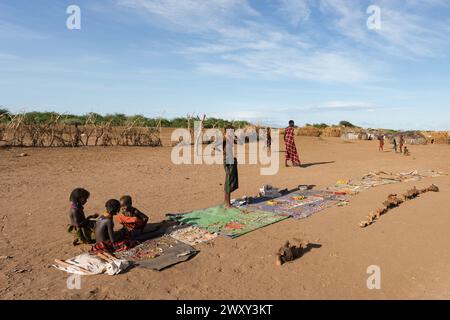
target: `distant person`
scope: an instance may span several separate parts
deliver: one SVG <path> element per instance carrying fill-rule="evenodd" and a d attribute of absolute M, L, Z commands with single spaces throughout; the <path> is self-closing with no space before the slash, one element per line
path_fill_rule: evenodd
<path fill-rule="evenodd" d="M 225 128 L 225 138 L 223 142 L 223 154 L 225 174 L 224 194 L 224 208 L 231 208 L 231 193 L 235 191 L 239 188 L 238 175 L 238 164 L 237 160 L 234 156 L 234 146 L 237 142 L 237 138 L 234 133 L 234 127 L 230 125 Z"/>
<path fill-rule="evenodd" d="M 405 156 L 409 156 L 410 154 L 409 150 L 405 145 L 403 153 Z"/>
<path fill-rule="evenodd" d="M 405 143 L 405 141 L 403 135 L 400 135 L 399 138 L 399 152 L 402 153 L 403 153 L 403 147 Z"/>
<path fill-rule="evenodd" d="M 382 134 L 378 136 L 379 144 L 379 151 L 384 151 L 384 135 Z"/>
<path fill-rule="evenodd" d="M 148 216 L 143 213 L 133 206 L 131 196 L 126 195 L 120 198 L 120 205 L 121 209 L 119 214 L 115 217 L 117 222 L 123 225 L 123 232 L 124 236 L 128 238 L 132 238 L 139 234 L 143 232 L 149 220 Z"/>
<path fill-rule="evenodd" d="M 269 151 L 271 150 L 271 144 L 272 140 L 271 135 L 271 128 L 269 127 L 267 127 L 266 136 L 267 134 L 266 139 L 266 146 Z"/>
<path fill-rule="evenodd" d="M 396 154 L 397 152 L 397 140 L 395 139 L 397 139 L 394 135 L 393 139 L 393 143 L 391 144 L 393 144 L 393 148 Z"/>
<path fill-rule="evenodd" d="M 94 230 L 95 224 L 95 220 L 93 220 L 99 216 L 97 215 L 93 215 L 86 217 L 84 211 L 84 206 L 87 202 L 90 196 L 90 192 L 85 189 L 81 188 L 75 188 L 71 193 L 69 199 L 71 203 L 69 218 L 70 216 L 70 223 L 68 226 L 68 232 L 74 235 L 73 245 L 86 244 L 90 244 L 95 242 Z"/>
<path fill-rule="evenodd" d="M 293 166 L 298 166 L 298 168 L 301 164 L 295 143 L 295 135 L 294 122 L 295 121 L 291 120 L 289 122 L 289 126 L 285 129 L 284 136 L 286 151 L 285 166 L 288 167 L 288 163 L 289 159 L 291 161 Z"/>
<path fill-rule="evenodd" d="M 128 241 L 119 241 L 118 237 L 114 234 L 114 224 L 113 217 L 118 214 L 121 208 L 120 202 L 115 199 L 110 199 L 105 203 L 106 212 L 101 215 L 98 219 L 95 228 L 95 236 L 96 244 L 91 248 L 90 253 L 95 254 L 101 252 L 108 252 L 121 251 L 129 249 Z"/>

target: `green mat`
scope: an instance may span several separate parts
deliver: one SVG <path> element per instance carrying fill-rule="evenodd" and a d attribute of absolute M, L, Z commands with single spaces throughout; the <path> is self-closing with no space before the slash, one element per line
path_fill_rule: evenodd
<path fill-rule="evenodd" d="M 254 210 L 235 208 L 224 208 L 222 204 L 221 206 L 218 206 L 194 211 L 182 214 L 170 215 L 170 219 L 183 223 L 196 226 L 208 230 L 209 232 L 216 233 L 230 237 L 235 238 L 260 228 L 289 218 L 289 216 L 283 215 L 278 215 L 268 212 Z"/>

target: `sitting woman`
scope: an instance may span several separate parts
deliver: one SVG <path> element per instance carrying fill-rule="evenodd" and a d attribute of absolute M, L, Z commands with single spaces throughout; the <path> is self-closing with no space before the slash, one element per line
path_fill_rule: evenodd
<path fill-rule="evenodd" d="M 116 221 L 123 225 L 123 230 L 124 236 L 128 238 L 132 238 L 140 234 L 144 231 L 146 225 L 149 219 L 150 218 L 137 209 L 132 205 L 132 198 L 129 196 L 122 196 L 120 199 L 121 213 L 116 216 Z"/>
<path fill-rule="evenodd" d="M 93 220 L 99 216 L 97 215 L 92 215 L 85 218 L 84 207 L 91 194 L 85 189 L 81 188 L 75 188 L 71 193 L 69 199 L 71 203 L 69 218 L 70 216 L 70 223 L 68 226 L 68 232 L 74 235 L 75 238 L 72 245 L 85 244 L 90 244 L 95 242 L 94 232 L 95 224 L 95 220 Z"/>

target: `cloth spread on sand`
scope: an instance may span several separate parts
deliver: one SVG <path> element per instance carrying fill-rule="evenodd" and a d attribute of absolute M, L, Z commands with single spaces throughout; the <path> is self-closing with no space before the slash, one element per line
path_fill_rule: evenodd
<path fill-rule="evenodd" d="M 174 246 L 166 249 L 162 255 L 153 259 L 146 260 L 138 262 L 137 265 L 138 267 L 156 270 L 160 271 L 174 265 L 188 260 L 199 252 L 193 248 L 193 247 L 187 244 L 180 242 Z"/>
<path fill-rule="evenodd" d="M 412 170 L 408 172 L 396 173 L 387 173 L 382 171 L 366 173 L 360 180 L 341 180 L 337 181 L 336 185 L 327 189 L 328 190 L 336 194 L 346 194 L 353 195 L 370 188 L 395 183 L 415 181 L 420 181 L 424 178 L 431 177 L 436 177 L 446 175 L 446 173 L 432 170 L 420 174 L 417 170 Z"/>
<path fill-rule="evenodd" d="M 129 250 L 115 253 L 115 256 L 121 259 L 125 259 L 133 262 L 136 266 L 150 269 L 161 270 L 177 263 L 185 261 L 196 254 L 198 251 L 192 247 L 168 236 L 163 236 L 155 239 L 148 240 Z"/>
<path fill-rule="evenodd" d="M 178 226 L 171 231 L 168 235 L 173 238 L 177 240 L 192 246 L 202 243 L 210 241 L 214 239 L 218 236 L 217 233 L 211 233 L 206 230 L 194 226 L 190 226 L 184 225 L 186 226 Z"/>
<path fill-rule="evenodd" d="M 293 164 L 294 165 L 300 165 L 300 162 L 296 146 L 295 144 L 294 129 L 293 127 L 287 127 L 285 130 L 285 136 L 286 156 L 286 160 L 290 160 Z"/>
<path fill-rule="evenodd" d="M 130 265 L 128 261 L 120 259 L 105 259 L 100 257 L 96 255 L 91 255 L 86 253 L 64 261 L 59 260 L 55 260 L 56 264 L 52 265 L 54 267 L 62 271 L 69 273 L 84 275 L 93 275 L 100 274 L 104 273 L 110 275 L 116 275 L 128 269 Z"/>
<path fill-rule="evenodd" d="M 288 218 L 288 216 L 278 215 L 268 212 L 239 208 L 224 208 L 222 205 L 214 207 L 193 211 L 188 213 L 182 214 L 169 215 L 170 219 L 183 223 L 196 226 L 207 230 L 212 233 L 216 233 L 230 237 L 235 238 L 252 231 Z"/>
<path fill-rule="evenodd" d="M 296 191 L 280 197 L 264 201 L 260 201 L 256 200 L 256 202 L 242 207 L 243 208 L 251 210 L 255 210 L 273 213 L 279 215 L 288 215 L 296 219 L 300 219 L 308 217 L 315 213 L 335 205 L 338 205 L 340 202 L 347 201 L 347 197 L 337 195 L 331 192 L 320 190 L 307 190 L 303 191 Z"/>

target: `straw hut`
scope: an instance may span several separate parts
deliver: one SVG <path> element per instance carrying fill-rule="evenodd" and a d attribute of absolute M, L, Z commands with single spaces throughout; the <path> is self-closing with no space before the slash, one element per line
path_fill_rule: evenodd
<path fill-rule="evenodd" d="M 332 126 L 334 127 L 327 127 L 322 130 L 322 132 L 321 136 L 326 137 L 341 137 L 342 133 L 342 131 L 340 127 L 336 127 Z"/>
<path fill-rule="evenodd" d="M 420 133 L 426 138 L 428 143 L 433 144 L 450 144 L 450 136 L 449 132 L 443 131 L 425 131 Z"/>
<path fill-rule="evenodd" d="M 321 134 L 321 130 L 312 126 L 307 126 L 303 127 L 296 129 L 296 135 L 299 136 L 304 136 L 319 137 Z"/>
<path fill-rule="evenodd" d="M 404 139 L 406 144 L 415 145 L 426 145 L 428 142 L 427 138 L 421 132 L 417 131 L 405 131 L 407 132 L 402 132 L 395 135 L 397 138 L 401 135 L 402 135 Z"/>

